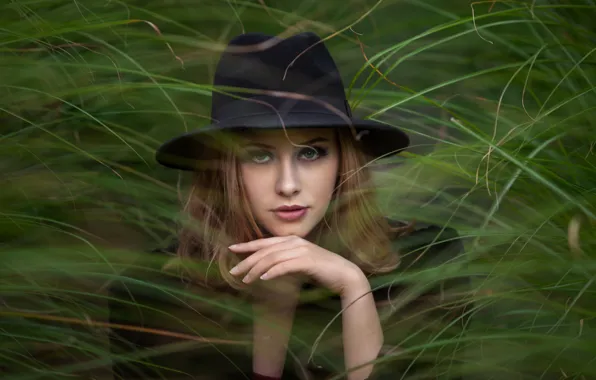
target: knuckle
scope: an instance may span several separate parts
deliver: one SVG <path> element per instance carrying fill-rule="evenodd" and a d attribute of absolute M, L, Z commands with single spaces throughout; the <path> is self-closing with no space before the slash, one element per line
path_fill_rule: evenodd
<path fill-rule="evenodd" d="M 267 259 L 269 255 L 269 251 L 265 250 L 263 250 L 256 253 L 252 256 L 253 260 L 254 260 L 253 263 L 256 263 L 263 260 Z"/>
<path fill-rule="evenodd" d="M 280 272 L 277 266 L 273 266 L 275 267 L 272 267 L 268 270 L 265 272 L 271 277 L 275 277 L 279 275 L 280 273 Z"/>
<path fill-rule="evenodd" d="M 267 256 L 261 260 L 261 263 L 264 265 L 271 265 L 275 263 L 277 259 L 277 256 L 275 255 L 269 255 Z"/>
<path fill-rule="evenodd" d="M 298 252 L 304 254 L 309 252 L 308 246 L 307 245 L 303 245 L 297 248 Z"/>
<path fill-rule="evenodd" d="M 263 265 L 263 263 L 261 262 L 257 262 L 256 264 L 251 267 L 250 272 L 253 273 L 259 270 Z"/>
<path fill-rule="evenodd" d="M 240 262 L 235 264 L 236 267 L 239 272 L 240 272 L 244 271 L 247 267 L 247 263 L 243 261 Z"/>
<path fill-rule="evenodd" d="M 255 277 L 259 277 L 256 275 L 259 275 L 265 272 L 265 269 L 268 268 L 264 265 L 256 265 L 256 266 L 252 268 L 250 272 L 249 272 L 251 276 Z"/>
<path fill-rule="evenodd" d="M 284 273 L 288 271 L 288 266 L 287 262 L 283 262 L 276 266 L 277 272 L 280 273 Z"/>
<path fill-rule="evenodd" d="M 251 267 L 255 264 L 255 260 L 251 257 L 247 259 L 241 264 L 242 269 L 247 269 Z"/>

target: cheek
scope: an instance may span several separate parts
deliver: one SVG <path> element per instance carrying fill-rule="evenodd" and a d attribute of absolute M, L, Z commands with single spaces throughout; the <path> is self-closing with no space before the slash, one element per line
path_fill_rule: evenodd
<path fill-rule="evenodd" d="M 258 180 L 260 175 L 253 170 L 250 170 L 245 168 L 241 168 L 241 174 L 242 186 L 243 186 L 247 196 L 252 204 L 253 199 L 257 198 L 256 196 L 263 188 L 258 185 L 263 182 Z"/>
<path fill-rule="evenodd" d="M 334 191 L 338 182 L 338 168 L 339 164 L 337 159 L 330 161 L 317 175 L 313 180 L 312 183 L 315 188 L 315 191 L 319 199 L 327 203 L 331 200 Z"/>
<path fill-rule="evenodd" d="M 271 184 L 272 178 L 270 171 L 264 169 L 259 167 L 254 166 L 252 167 L 241 167 L 240 171 L 241 175 L 242 184 L 244 188 L 250 208 L 256 217 L 257 215 L 262 208 L 269 205 L 266 204 L 266 200 L 270 198 L 271 189 L 273 185 Z"/>

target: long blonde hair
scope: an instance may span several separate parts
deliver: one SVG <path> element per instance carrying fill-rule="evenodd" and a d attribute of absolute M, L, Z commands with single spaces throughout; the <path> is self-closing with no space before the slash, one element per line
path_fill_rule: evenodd
<path fill-rule="evenodd" d="M 229 269 L 240 260 L 227 249 L 230 244 L 262 238 L 263 234 L 251 212 L 240 174 L 239 163 L 234 153 L 229 150 L 211 163 L 211 167 L 196 171 L 184 210 L 188 222 L 182 228 L 179 235 L 178 258 L 184 260 L 189 259 L 207 261 L 219 269 L 219 281 L 210 285 L 230 286 L 235 289 L 242 289 L 245 285 L 229 274 Z M 394 269 L 399 263 L 399 253 L 391 250 L 392 230 L 387 220 L 381 213 L 376 203 L 376 196 L 372 182 L 372 173 L 368 166 L 369 158 L 357 147 L 350 131 L 337 131 L 340 156 L 337 184 L 332 202 L 325 217 L 317 227 L 318 244 L 349 259 L 360 267 L 365 273 L 384 272 Z"/>

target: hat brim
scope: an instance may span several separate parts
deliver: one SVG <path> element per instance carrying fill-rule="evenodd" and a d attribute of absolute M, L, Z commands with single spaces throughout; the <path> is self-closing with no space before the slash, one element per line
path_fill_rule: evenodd
<path fill-rule="evenodd" d="M 177 136 L 163 143 L 156 152 L 156 159 L 158 163 L 170 168 L 185 170 L 196 170 L 201 161 L 209 160 L 212 152 L 228 147 L 230 133 L 248 130 L 266 130 L 281 129 L 283 119 L 283 127 L 290 129 L 301 128 L 348 128 L 345 119 L 334 114 L 315 112 L 303 112 L 301 113 L 290 113 L 281 117 L 275 114 L 260 114 L 228 119 L 222 123 L 212 125 L 183 134 Z M 409 146 L 409 138 L 407 134 L 395 127 L 377 121 L 362 119 L 350 119 L 354 128 L 360 135 L 360 142 L 365 153 L 375 158 L 398 153 Z"/>

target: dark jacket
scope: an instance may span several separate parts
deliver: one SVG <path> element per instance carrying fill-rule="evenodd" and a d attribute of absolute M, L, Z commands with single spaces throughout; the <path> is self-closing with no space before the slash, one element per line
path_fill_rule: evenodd
<path fill-rule="evenodd" d="M 252 324 L 250 303 L 237 296 L 190 286 L 175 275 L 161 269 L 165 258 L 170 258 L 176 247 L 154 252 L 154 266 L 144 264 L 143 269 L 132 266 L 111 288 L 110 311 L 111 332 L 110 341 L 115 379 L 240 379 L 253 377 L 250 338 Z M 439 279 L 430 276 L 440 264 L 463 262 L 463 245 L 455 230 L 426 225 L 416 227 L 412 233 L 393 242 L 402 254 L 402 262 L 394 273 L 374 276 L 370 280 L 383 322 L 385 345 L 375 369 L 372 379 L 388 379 L 422 377 L 426 378 L 459 379 L 457 372 L 458 354 L 463 348 L 457 343 L 467 322 L 466 313 L 472 306 L 463 302 L 470 285 L 470 278 L 458 278 L 445 274 Z M 312 286 L 305 286 L 293 325 L 293 339 L 290 344 L 283 379 L 323 379 L 343 372 L 343 350 L 341 343 L 340 298 Z M 318 342 L 312 361 L 307 361 L 315 342 Z"/>

